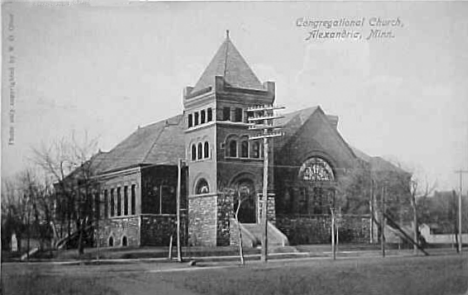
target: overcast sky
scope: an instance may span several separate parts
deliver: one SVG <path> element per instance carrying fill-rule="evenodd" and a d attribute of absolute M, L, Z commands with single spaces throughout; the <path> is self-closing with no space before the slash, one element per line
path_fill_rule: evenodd
<path fill-rule="evenodd" d="M 182 112 L 182 91 L 184 86 L 193 86 L 225 38 L 225 30 L 229 28 L 232 41 L 262 81 L 275 81 L 277 90 L 276 102 L 287 107 L 286 112 L 318 105 L 327 113 L 340 116 L 339 131 L 348 143 L 373 156 L 381 156 L 400 162 L 422 179 L 437 181 L 438 189 L 458 188 L 458 177 L 453 170 L 468 167 L 468 2 L 390 2 L 370 3 L 366 2 L 306 3 L 217 2 L 213 3 L 160 3 L 134 4 L 116 7 L 95 7 L 84 5 L 65 6 L 18 4 L 4 6 L 2 18 L 3 30 L 2 151 L 2 175 L 10 175 L 26 165 L 32 147 L 69 135 L 72 129 L 81 134 L 86 130 L 93 136 L 100 136 L 100 148 L 107 152 L 137 128 Z M 363 27 L 344 27 L 345 30 L 361 32 L 362 39 L 306 39 L 314 28 L 297 26 L 299 17 L 309 20 L 365 20 Z M 391 30 L 393 38 L 365 40 L 372 30 L 368 20 L 379 17 L 383 19 L 399 19 L 401 24 L 395 27 L 381 27 L 383 31 Z M 10 91 L 8 58 L 14 54 L 15 123 L 9 121 Z M 14 128 L 14 145 L 9 145 L 9 127 Z M 343 27 L 323 31 L 342 31 Z M 14 46 L 11 55 L 6 46 Z M 10 35 L 15 36 L 13 41 L 6 39 Z M 468 174 L 464 180 L 468 189 Z"/>

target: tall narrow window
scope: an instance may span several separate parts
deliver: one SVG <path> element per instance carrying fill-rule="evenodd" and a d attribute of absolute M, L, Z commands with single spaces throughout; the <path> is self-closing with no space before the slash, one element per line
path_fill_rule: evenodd
<path fill-rule="evenodd" d="M 258 141 L 254 141 L 252 145 L 252 157 L 255 158 L 260 158 L 260 143 Z"/>
<path fill-rule="evenodd" d="M 201 122 L 199 123 L 204 124 L 206 119 L 206 114 L 205 110 L 202 110 L 201 112 L 201 116 L 200 120 Z"/>
<path fill-rule="evenodd" d="M 195 119 L 194 122 L 195 120 L 194 124 L 195 126 L 199 125 L 199 113 L 197 112 L 193 115 L 195 115 Z"/>
<path fill-rule="evenodd" d="M 128 215 L 128 186 L 124 186 L 124 213 L 122 214 L 127 215 Z"/>
<path fill-rule="evenodd" d="M 110 204 L 111 210 L 110 215 L 111 217 L 115 216 L 115 204 L 114 193 L 114 189 L 113 187 L 110 191 Z"/>
<path fill-rule="evenodd" d="M 104 190 L 104 209 L 103 218 L 107 218 L 109 216 L 108 209 L 108 190 L 106 190 L 108 189 Z"/>
<path fill-rule="evenodd" d="M 248 156 L 248 142 L 249 141 L 245 140 L 243 142 L 242 140 L 241 147 L 241 157 L 243 158 L 247 158 Z"/>
<path fill-rule="evenodd" d="M 132 185 L 131 188 L 131 214 L 134 215 L 136 214 L 136 185 Z"/>
<path fill-rule="evenodd" d="M 207 113 L 207 122 L 211 122 L 213 117 L 212 110 L 212 108 L 208 108 Z"/>
<path fill-rule="evenodd" d="M 95 195 L 95 200 L 94 198 L 95 204 L 94 202 L 95 208 L 95 216 L 98 221 L 100 218 L 100 204 L 101 206 L 100 196 L 99 192 L 96 192 Z"/>
<path fill-rule="evenodd" d="M 193 116 L 194 115 L 190 114 L 188 116 L 188 126 L 189 128 L 193 126 Z"/>
<path fill-rule="evenodd" d="M 223 120 L 225 121 L 229 121 L 230 119 L 230 111 L 231 113 L 230 107 L 224 107 L 223 110 Z"/>
<path fill-rule="evenodd" d="M 202 159 L 202 154 L 203 150 L 202 143 L 199 143 L 198 146 L 198 159 Z"/>
<path fill-rule="evenodd" d="M 117 216 L 121 216 L 122 210 L 121 211 L 122 207 L 121 209 L 122 204 L 121 193 L 121 187 L 118 187 L 117 190 Z"/>
<path fill-rule="evenodd" d="M 242 108 L 236 108 L 235 111 L 235 120 L 233 121 L 238 122 L 242 122 L 243 111 Z"/>
<path fill-rule="evenodd" d="M 209 158 L 209 143 L 206 141 L 204 144 L 204 158 Z"/>
<path fill-rule="evenodd" d="M 191 151 L 192 155 L 192 161 L 196 160 L 197 153 L 196 149 L 196 145 L 194 144 L 192 144 L 192 153 Z"/>
<path fill-rule="evenodd" d="M 235 140 L 231 140 L 229 143 L 229 157 L 237 157 L 237 141 Z"/>

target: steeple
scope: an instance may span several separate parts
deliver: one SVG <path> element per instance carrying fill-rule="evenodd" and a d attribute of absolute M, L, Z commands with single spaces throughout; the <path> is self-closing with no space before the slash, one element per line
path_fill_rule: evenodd
<path fill-rule="evenodd" d="M 214 87 L 215 80 L 215 76 L 222 76 L 227 86 L 250 89 L 265 90 L 260 81 L 253 72 L 247 63 L 231 41 L 229 34 L 229 29 L 226 32 L 226 38 L 196 84 L 192 91 L 195 92 L 206 88 L 210 86 Z"/>

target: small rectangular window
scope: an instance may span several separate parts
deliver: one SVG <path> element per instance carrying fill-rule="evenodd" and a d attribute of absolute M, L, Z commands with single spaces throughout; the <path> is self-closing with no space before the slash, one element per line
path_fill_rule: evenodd
<path fill-rule="evenodd" d="M 195 114 L 195 120 L 194 124 L 195 126 L 199 125 L 199 114 L 197 111 Z"/>
<path fill-rule="evenodd" d="M 201 122 L 199 123 L 204 124 L 206 120 L 206 114 L 205 110 L 202 110 L 201 113 Z"/>
<path fill-rule="evenodd" d="M 229 113 L 231 112 L 230 107 L 224 107 L 223 110 L 223 120 L 226 121 L 230 121 L 231 118 L 230 117 L 231 114 Z"/>
<path fill-rule="evenodd" d="M 207 113 L 207 122 L 211 122 L 213 117 L 212 110 L 212 108 L 208 108 Z"/>
<path fill-rule="evenodd" d="M 193 125 L 193 116 L 194 115 L 190 114 L 188 116 L 188 128 L 192 127 Z"/>
<path fill-rule="evenodd" d="M 242 108 L 236 108 L 235 111 L 235 120 L 233 121 L 238 122 L 242 122 L 243 112 Z"/>

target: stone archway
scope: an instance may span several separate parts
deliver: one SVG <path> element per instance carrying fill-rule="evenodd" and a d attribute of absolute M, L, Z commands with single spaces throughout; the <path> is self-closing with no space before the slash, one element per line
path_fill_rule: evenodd
<path fill-rule="evenodd" d="M 257 198 L 254 183 L 251 179 L 243 178 L 236 182 L 235 186 L 237 189 L 239 194 L 242 201 L 239 209 L 238 218 L 240 223 L 257 223 Z M 234 213 L 237 209 L 240 201 L 236 199 L 234 202 Z"/>

